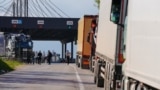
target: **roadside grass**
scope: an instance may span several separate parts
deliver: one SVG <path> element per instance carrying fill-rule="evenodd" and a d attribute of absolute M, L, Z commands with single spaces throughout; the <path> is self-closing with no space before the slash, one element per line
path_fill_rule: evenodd
<path fill-rule="evenodd" d="M 1 58 L 0 59 L 0 74 L 1 74 L 15 70 L 17 66 L 24 64 L 16 60 L 5 60 Z"/>

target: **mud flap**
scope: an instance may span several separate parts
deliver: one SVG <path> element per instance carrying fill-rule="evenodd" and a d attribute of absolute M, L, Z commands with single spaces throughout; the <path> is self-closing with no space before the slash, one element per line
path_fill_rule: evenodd
<path fill-rule="evenodd" d="M 104 79 L 101 77 L 97 77 L 96 82 L 97 87 L 104 87 Z"/>

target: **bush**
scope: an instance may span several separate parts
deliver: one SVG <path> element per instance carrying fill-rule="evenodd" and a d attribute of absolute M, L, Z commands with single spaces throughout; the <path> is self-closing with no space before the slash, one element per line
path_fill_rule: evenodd
<path fill-rule="evenodd" d="M 4 60 L 0 58 L 0 74 L 6 72 L 12 71 L 16 69 L 16 67 L 22 64 L 21 62 L 14 60 Z"/>

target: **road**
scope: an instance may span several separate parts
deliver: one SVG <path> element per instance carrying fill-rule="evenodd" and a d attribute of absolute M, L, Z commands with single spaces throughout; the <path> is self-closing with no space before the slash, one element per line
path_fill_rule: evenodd
<path fill-rule="evenodd" d="M 39 64 L 31 65 L 25 65 L 21 66 L 16 70 L 12 72 L 6 74 L 0 75 L 0 90 L 103 90 L 105 89 L 96 87 L 93 81 L 93 73 L 90 71 L 86 69 L 83 69 L 77 68 L 75 64 L 71 64 L 67 65 L 66 63 L 54 63 L 50 65 L 46 64 L 37 65 Z"/>

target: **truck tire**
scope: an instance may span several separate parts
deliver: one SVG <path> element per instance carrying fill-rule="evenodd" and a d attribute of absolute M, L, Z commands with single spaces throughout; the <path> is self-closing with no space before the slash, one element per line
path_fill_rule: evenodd
<path fill-rule="evenodd" d="M 93 67 L 91 71 L 94 72 L 94 68 Z"/>
<path fill-rule="evenodd" d="M 96 85 L 96 77 L 94 75 L 94 82 Z"/>
<path fill-rule="evenodd" d="M 83 66 L 81 61 L 80 68 L 83 69 Z"/>
<path fill-rule="evenodd" d="M 104 79 L 101 77 L 97 77 L 96 82 L 97 87 L 104 87 Z"/>
<path fill-rule="evenodd" d="M 79 62 L 77 66 L 80 67 L 80 63 Z"/>

